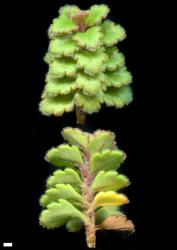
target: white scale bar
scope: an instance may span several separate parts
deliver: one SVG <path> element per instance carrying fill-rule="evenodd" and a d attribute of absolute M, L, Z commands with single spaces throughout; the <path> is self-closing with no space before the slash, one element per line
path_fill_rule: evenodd
<path fill-rule="evenodd" d="M 3 247 L 12 247 L 12 243 L 3 243 Z"/>

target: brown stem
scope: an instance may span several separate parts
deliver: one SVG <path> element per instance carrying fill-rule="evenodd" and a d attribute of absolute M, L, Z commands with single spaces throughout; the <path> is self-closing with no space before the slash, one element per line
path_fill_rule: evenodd
<path fill-rule="evenodd" d="M 84 155 L 85 161 L 85 165 L 81 167 L 81 171 L 83 180 L 83 184 L 82 191 L 84 199 L 84 212 L 88 219 L 88 224 L 85 225 L 85 229 L 86 237 L 87 244 L 89 248 L 95 248 L 96 246 L 96 235 L 95 216 L 95 211 L 93 205 L 94 194 L 90 189 L 94 176 L 94 175 L 90 173 L 90 158 L 88 153 L 86 152 Z"/>
<path fill-rule="evenodd" d="M 86 120 L 86 116 L 85 112 L 84 112 L 78 107 L 76 107 L 76 114 L 77 120 L 77 124 L 84 124 Z"/>

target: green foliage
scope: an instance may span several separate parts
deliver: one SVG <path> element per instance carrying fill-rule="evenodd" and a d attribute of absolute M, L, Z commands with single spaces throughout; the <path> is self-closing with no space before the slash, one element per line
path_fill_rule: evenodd
<path fill-rule="evenodd" d="M 98 224 L 111 215 L 118 215 L 122 214 L 119 207 L 129 202 L 126 196 L 115 192 L 130 185 L 127 177 L 121 174 L 118 174 L 115 170 L 125 159 L 125 153 L 116 147 L 115 136 L 113 132 L 97 130 L 93 134 L 87 133 L 75 128 L 68 127 L 62 130 L 63 138 L 70 144 L 61 144 L 60 146 L 50 149 L 47 153 L 45 159 L 52 164 L 58 167 L 65 167 L 67 168 L 57 170 L 48 178 L 45 192 L 40 199 L 40 205 L 44 208 L 40 216 L 40 223 L 41 225 L 50 229 L 66 225 L 67 230 L 71 232 L 77 232 L 82 229 L 84 225 L 89 225 L 90 221 L 87 209 L 94 209 L 93 216 L 95 213 L 95 222 Z M 91 183 L 87 183 L 90 178 L 92 178 Z M 91 196 L 93 199 L 86 199 Z"/>
<path fill-rule="evenodd" d="M 92 135 L 91 135 L 89 139 L 88 150 L 91 156 L 96 153 L 106 149 L 108 149 L 112 150 L 116 148 L 115 137 L 115 136 L 112 132 L 108 131 L 104 131 L 98 130 Z"/>
<path fill-rule="evenodd" d="M 69 220 L 67 224 L 66 225 L 67 230 L 70 232 L 77 232 L 81 230 L 81 229 L 84 225 L 83 219 L 82 221 L 80 218 L 74 218 L 70 220 Z"/>
<path fill-rule="evenodd" d="M 64 225 L 65 224 L 70 220 L 74 218 L 79 218 L 86 223 L 88 222 L 88 220 L 86 216 L 76 208 L 69 202 L 63 199 L 61 199 L 57 201 L 59 202 L 53 202 L 49 204 L 45 210 L 43 210 L 41 214 L 39 219 L 40 223 L 40 225 L 49 229 L 51 229 L 59 227 Z"/>
<path fill-rule="evenodd" d="M 129 181 L 127 177 L 123 175 L 118 174 L 116 171 L 100 171 L 96 176 L 92 184 L 91 189 L 91 190 L 95 192 L 100 191 L 110 191 L 108 190 L 116 191 L 120 190 L 120 189 L 128 186 L 129 185 Z"/>
<path fill-rule="evenodd" d="M 107 47 L 113 46 L 114 45 L 118 42 L 124 40 L 126 36 L 125 30 L 119 25 L 115 25 L 112 21 L 108 20 L 106 21 L 104 21 L 101 27 L 102 27 L 102 31 L 104 36 L 103 39 L 103 44 Z"/>
<path fill-rule="evenodd" d="M 45 207 L 49 204 L 53 202 L 57 202 L 60 199 L 64 199 L 68 201 L 74 205 L 77 205 L 78 203 L 82 203 L 82 196 L 69 184 L 56 184 L 55 188 L 49 188 L 44 195 L 41 196 L 40 202 L 41 206 Z"/>
<path fill-rule="evenodd" d="M 95 26 L 97 27 L 92 27 L 88 29 L 88 30 L 84 32 L 80 32 L 76 33 L 77 34 L 73 36 L 73 39 L 79 47 L 86 49 L 86 50 L 95 51 L 99 48 L 101 47 L 102 41 L 101 42 L 103 35 L 101 31 L 101 27 Z"/>
<path fill-rule="evenodd" d="M 102 222 L 103 220 L 112 215 L 120 215 L 124 214 L 120 211 L 118 206 L 112 206 L 106 207 L 108 206 L 104 207 L 104 206 L 100 208 L 96 211 L 95 220 L 96 220 L 96 224 L 98 224 Z"/>
<path fill-rule="evenodd" d="M 69 184 L 75 187 L 77 187 L 79 188 L 82 182 L 81 179 L 79 175 L 74 169 L 67 168 L 64 170 L 58 170 L 53 173 L 53 175 L 48 178 L 47 183 L 47 187 L 52 187 L 50 188 L 57 186 L 55 185 L 61 183 L 65 184 Z"/>
<path fill-rule="evenodd" d="M 50 116 L 51 113 L 55 114 L 57 116 L 61 115 L 65 112 L 68 112 L 73 111 L 74 108 L 73 95 L 65 95 L 63 96 L 57 96 L 53 98 L 52 97 L 44 98 L 41 102 L 39 108 L 41 112 L 47 116 Z"/>
<path fill-rule="evenodd" d="M 86 24 L 88 27 L 96 25 L 99 25 L 101 23 L 102 19 L 105 19 L 109 12 L 109 10 L 108 6 L 107 6 L 103 4 L 99 5 L 93 5 L 90 9 L 89 15 L 88 16 L 86 20 Z"/>
<path fill-rule="evenodd" d="M 53 148 L 47 152 L 46 157 L 47 160 L 54 165 L 58 167 L 63 166 L 69 167 L 73 167 L 79 164 L 82 164 L 83 162 L 82 158 L 81 153 L 77 147 L 75 145 L 71 146 L 67 145 L 68 144 L 63 144 L 56 148 Z"/>
<path fill-rule="evenodd" d="M 125 159 L 125 155 L 123 151 L 119 150 L 104 150 L 100 153 L 95 153 L 91 158 L 90 166 L 91 172 L 97 172 L 101 170 L 106 170 L 106 171 L 110 170 L 114 170 L 118 168 L 120 165 Z"/>
<path fill-rule="evenodd" d="M 60 57 L 73 57 L 74 53 L 78 51 L 79 49 L 79 48 L 76 43 L 72 40 L 72 36 L 70 35 L 62 36 L 54 39 L 50 41 L 49 51 L 53 56 L 57 58 Z"/>
<path fill-rule="evenodd" d="M 49 66 L 49 70 L 46 79 L 46 84 L 42 96 L 42 100 L 40 104 L 40 111 L 45 115 L 62 116 L 65 112 L 69 112 L 73 111 L 75 107 L 84 112 L 90 114 L 99 111 L 102 105 L 113 106 L 117 108 L 121 108 L 132 101 L 132 93 L 130 87 L 124 88 L 132 83 L 132 77 L 125 65 L 125 57 L 119 51 L 115 45 L 126 37 L 126 33 L 123 27 L 114 23 L 108 19 L 104 20 L 107 16 L 109 12 L 109 8 L 104 4 L 99 5 L 94 5 L 87 11 L 80 10 L 77 6 L 71 5 L 67 5 L 59 9 L 59 16 L 53 20 L 48 32 L 50 40 L 49 47 L 44 59 Z"/>
<path fill-rule="evenodd" d="M 104 97 L 104 100 L 108 107 L 109 105 L 110 107 L 115 106 L 116 108 L 120 108 L 124 106 L 125 105 L 129 104 L 132 100 L 132 91 L 130 87 L 123 87 L 119 89 L 114 87 L 110 87 Z"/>
<path fill-rule="evenodd" d="M 70 127 L 63 129 L 62 134 L 62 135 L 67 142 L 71 145 L 73 145 L 78 146 L 81 150 L 85 150 L 87 147 L 88 142 L 89 134 L 80 130 L 76 128 L 71 128 Z"/>

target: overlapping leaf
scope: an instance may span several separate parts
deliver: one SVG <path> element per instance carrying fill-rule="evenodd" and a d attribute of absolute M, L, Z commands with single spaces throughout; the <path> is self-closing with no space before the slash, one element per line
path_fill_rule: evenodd
<path fill-rule="evenodd" d="M 104 131 L 98 130 L 92 135 L 90 135 L 89 139 L 88 150 L 91 156 L 92 155 L 95 153 L 100 152 L 106 149 L 110 149 L 111 150 L 116 148 L 115 139 L 115 134 L 109 131 Z"/>
<path fill-rule="evenodd" d="M 85 132 L 83 132 L 80 130 L 76 128 L 72 128 L 68 127 L 63 129 L 62 134 L 65 140 L 68 141 L 69 144 L 77 146 L 81 149 L 84 150 L 86 150 L 88 142 L 88 138 L 89 134 Z"/>
<path fill-rule="evenodd" d="M 114 45 L 113 47 L 107 48 L 106 52 L 108 56 L 108 60 L 106 62 L 106 69 L 112 71 L 119 67 L 119 68 L 123 66 L 125 63 L 125 58 L 123 54 L 119 52 L 117 48 Z"/>
<path fill-rule="evenodd" d="M 75 90 L 77 89 L 77 85 L 75 81 L 75 79 L 66 77 L 62 78 L 57 78 L 49 76 L 48 75 L 46 82 L 47 82 L 45 86 L 43 94 L 43 98 L 48 97 L 54 97 L 60 95 L 64 95 L 69 94 Z"/>
<path fill-rule="evenodd" d="M 70 59 L 60 59 L 62 60 L 58 59 L 60 60 L 56 60 L 52 62 L 49 66 L 49 74 L 54 77 L 58 77 L 61 78 L 65 76 L 68 77 L 74 77 L 76 75 L 77 69 L 76 65 L 74 61 Z"/>
<path fill-rule="evenodd" d="M 80 32 L 76 33 L 73 37 L 73 40 L 81 47 L 91 51 L 95 51 L 100 47 L 102 43 L 102 39 L 103 35 L 100 27 L 97 26 L 95 27 L 90 28 L 84 32 Z"/>
<path fill-rule="evenodd" d="M 46 155 L 46 160 L 58 167 L 63 166 L 69 167 L 73 167 L 78 165 L 82 165 L 83 164 L 83 160 L 81 154 L 81 153 L 77 147 L 73 145 L 72 146 L 66 145 L 68 144 L 64 144 L 57 147 L 58 148 L 53 148 L 48 151 Z"/>
<path fill-rule="evenodd" d="M 117 192 L 112 191 L 109 191 L 105 192 L 100 192 L 95 196 L 94 201 L 94 205 L 95 207 L 104 206 L 119 206 L 125 204 L 129 203 L 128 202 L 128 198 L 125 195 L 116 193 Z"/>
<path fill-rule="evenodd" d="M 92 76 L 100 72 L 105 68 L 104 63 L 106 62 L 107 58 L 107 56 L 103 49 L 102 50 L 101 48 L 94 52 L 88 51 L 83 51 L 76 53 L 75 58 L 77 61 L 77 67 L 84 70 L 85 73 L 90 75 Z"/>
<path fill-rule="evenodd" d="M 125 68 L 127 67 L 123 67 L 121 68 L 119 70 L 119 68 L 114 71 L 106 71 L 105 74 L 105 82 L 107 86 L 110 86 L 119 88 L 123 86 L 129 85 L 132 81 L 132 76 L 130 72 Z"/>
<path fill-rule="evenodd" d="M 96 112 L 98 112 L 100 110 L 102 101 L 103 101 L 103 98 L 102 93 L 101 93 L 96 96 L 87 96 L 82 93 L 78 92 L 75 95 L 74 100 L 75 104 L 85 112 L 89 114 Z"/>
<path fill-rule="evenodd" d="M 108 217 L 114 215 L 121 215 L 123 214 L 120 210 L 118 206 L 111 206 L 107 207 L 103 207 L 99 208 L 96 212 L 95 218 L 96 224 L 99 224 L 100 223 Z"/>
<path fill-rule="evenodd" d="M 44 57 L 44 62 L 48 64 L 51 64 L 55 59 L 55 57 L 49 52 L 47 52 Z"/>
<path fill-rule="evenodd" d="M 98 95 L 100 91 L 101 87 L 101 82 L 99 78 L 97 77 L 92 77 L 88 75 L 83 73 L 79 73 L 76 80 L 77 87 L 82 90 L 83 94 L 88 95 L 86 96 Z"/>
<path fill-rule="evenodd" d="M 124 86 L 126 87 L 118 88 L 112 87 L 108 88 L 106 92 L 104 94 L 104 101 L 107 106 L 115 106 L 117 108 L 121 108 L 126 105 L 127 105 L 133 100 L 133 96 L 132 91 L 130 87 Z"/>
<path fill-rule="evenodd" d="M 79 174 L 73 169 L 67 168 L 64 170 L 58 170 L 53 173 L 53 175 L 48 178 L 47 182 L 47 186 L 51 188 L 57 186 L 55 185 L 61 183 L 65 184 L 69 184 L 73 186 L 74 187 L 80 187 L 82 182 L 80 177 Z"/>
<path fill-rule="evenodd" d="M 65 200 L 61 199 L 57 202 L 54 202 L 48 205 L 47 207 L 48 208 L 43 211 L 42 212 L 39 219 L 40 223 L 40 225 L 49 229 L 57 228 L 58 227 L 62 226 L 67 223 L 67 222 L 73 218 L 79 218 L 86 223 L 88 223 L 88 220 L 86 216 L 76 208 L 69 202 Z"/>
<path fill-rule="evenodd" d="M 75 52 L 79 51 L 79 48 L 77 44 L 72 40 L 72 36 L 70 35 L 66 35 L 53 39 L 55 40 L 51 40 L 49 48 L 49 52 L 55 57 L 60 57 L 64 56 L 69 57 L 73 57 Z"/>
<path fill-rule="evenodd" d="M 112 46 L 121 41 L 124 39 L 125 39 L 126 35 L 124 28 L 118 24 L 117 25 L 116 24 L 109 20 L 105 20 L 107 21 L 104 21 L 102 25 L 101 24 L 103 35 L 104 33 L 103 41 L 104 45 L 108 47 Z"/>
<path fill-rule="evenodd" d="M 63 35 L 64 34 L 69 34 L 73 32 L 78 30 L 78 26 L 73 22 L 72 21 L 67 15 L 63 14 L 61 15 L 57 18 L 54 19 L 53 22 L 49 28 L 49 37 L 52 38 Z"/>
<path fill-rule="evenodd" d="M 80 218 L 74 218 L 70 220 L 69 220 L 67 224 L 66 225 L 67 230 L 70 232 L 77 232 L 81 230 L 84 225 L 83 219 L 82 221 Z"/>
<path fill-rule="evenodd" d="M 120 189 L 128 186 L 129 185 L 129 181 L 127 177 L 123 175 L 119 174 L 115 171 L 110 171 L 106 172 L 104 171 L 100 171 L 96 176 L 92 184 L 91 189 L 91 190 L 95 192 L 102 191 L 110 191 L 108 190 L 116 191 L 120 190 Z"/>
<path fill-rule="evenodd" d="M 73 15 L 78 13 L 78 11 L 80 11 L 79 7 L 75 5 L 70 5 L 66 4 L 66 5 L 61 7 L 59 10 L 59 14 L 69 16 L 71 13 Z"/>
<path fill-rule="evenodd" d="M 110 150 L 106 149 L 101 152 L 96 153 L 91 157 L 90 168 L 92 172 L 97 172 L 101 170 L 105 170 L 105 171 L 109 170 L 113 170 L 117 169 L 120 165 L 125 160 L 126 156 L 124 152 L 120 150 Z"/>
<path fill-rule="evenodd" d="M 60 199 L 64 199 L 77 206 L 77 205 L 82 203 L 82 196 L 69 184 L 63 184 L 59 183 L 61 184 L 56 184 L 55 188 L 51 188 L 46 191 L 44 195 L 41 196 L 40 202 L 41 206 L 45 207 L 49 206 L 47 205 L 53 202 L 57 202 Z"/>
<path fill-rule="evenodd" d="M 89 14 L 86 20 L 86 25 L 88 26 L 92 26 L 100 24 L 103 19 L 108 15 L 109 11 L 109 9 L 107 5 L 101 4 L 99 5 L 93 5 L 90 9 Z"/>
<path fill-rule="evenodd" d="M 47 115 L 48 116 L 50 115 L 59 116 L 63 115 L 64 112 L 69 112 L 73 111 L 74 108 L 73 95 L 69 94 L 71 95 L 62 96 L 52 97 L 48 97 L 44 99 L 40 102 L 39 109 L 43 115 Z"/>

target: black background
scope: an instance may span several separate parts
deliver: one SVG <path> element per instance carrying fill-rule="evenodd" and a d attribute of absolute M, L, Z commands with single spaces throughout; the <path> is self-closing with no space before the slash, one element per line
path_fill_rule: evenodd
<path fill-rule="evenodd" d="M 4 94 L 8 96 L 3 104 L 6 108 L 3 114 L 3 123 L 8 132 L 1 130 L 2 137 L 6 135 L 2 145 L 4 149 L 2 156 L 3 162 L 1 182 L 2 186 L 1 215 L 1 227 L 0 242 L 13 242 L 15 249 L 23 249 L 36 247 L 50 249 L 86 249 L 84 233 L 76 234 L 68 233 L 64 228 L 53 231 L 48 231 L 38 226 L 38 217 L 41 209 L 38 203 L 39 197 L 43 193 L 46 179 L 53 170 L 43 159 L 45 152 L 50 148 L 63 142 L 61 135 L 62 128 L 66 126 L 76 127 L 75 113 L 65 114 L 62 118 L 46 117 L 41 115 L 38 110 L 38 105 L 44 85 L 45 74 L 48 66 L 42 60 L 48 46 L 47 30 L 53 18 L 57 16 L 59 7 L 65 4 L 76 4 L 85 10 L 95 3 L 107 3 L 111 9 L 110 19 L 122 25 L 127 30 L 127 39 L 120 43 L 119 48 L 125 54 L 127 67 L 132 72 L 134 79 L 133 83 L 134 99 L 132 104 L 120 110 L 112 108 L 102 108 L 100 112 L 89 116 L 83 129 L 91 132 L 97 129 L 106 129 L 115 132 L 119 147 L 125 151 L 128 157 L 125 163 L 121 168 L 121 172 L 129 177 L 133 184 L 125 191 L 131 202 L 124 208 L 128 218 L 133 220 L 136 227 L 136 233 L 128 238 L 122 238 L 114 233 L 97 233 L 97 250 L 105 249 L 133 250 L 151 248 L 157 243 L 159 234 L 163 243 L 164 238 L 160 236 L 163 230 L 156 216 L 157 207 L 160 203 L 160 197 L 158 192 L 157 175 L 159 176 L 159 166 L 157 161 L 158 147 L 162 133 L 159 133 L 159 127 L 156 122 L 161 117 L 159 105 L 164 105 L 159 101 L 160 95 L 159 86 L 163 81 L 159 81 L 158 64 L 161 59 L 161 27 L 165 28 L 164 22 L 161 18 L 162 10 L 162 3 L 155 6 L 153 1 L 95 1 L 89 0 L 83 1 L 43 0 L 19 3 L 19 5 L 11 4 L 10 11 L 3 22 L 5 29 L 3 36 L 6 46 L 1 48 L 6 57 L 5 66 L 2 75 L 8 83 Z M 162 211 L 158 210 L 158 214 Z"/>

